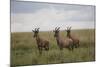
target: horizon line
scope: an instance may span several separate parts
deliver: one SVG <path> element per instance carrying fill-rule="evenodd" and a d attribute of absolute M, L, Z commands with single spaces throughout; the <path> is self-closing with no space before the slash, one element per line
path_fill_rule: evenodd
<path fill-rule="evenodd" d="M 95 30 L 95 28 L 94 28 L 85 28 L 81 29 L 70 29 L 73 30 L 92 30 L 90 29 Z M 31 31 L 15 31 L 17 32 L 13 31 L 10 31 L 10 33 L 14 33 L 21 32 L 33 32 Z M 54 30 L 40 30 L 40 32 L 45 32 L 52 31 Z M 64 29 L 62 29 L 59 31 L 64 31 Z"/>

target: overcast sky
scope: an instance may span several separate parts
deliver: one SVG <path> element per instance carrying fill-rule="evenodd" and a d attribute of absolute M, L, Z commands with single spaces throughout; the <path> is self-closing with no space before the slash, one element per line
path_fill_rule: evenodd
<path fill-rule="evenodd" d="M 40 30 L 43 31 L 47 31 L 52 30 L 56 27 L 58 26 L 62 28 L 60 29 L 65 29 L 67 25 L 68 26 L 72 26 L 72 29 L 82 29 L 86 28 L 89 29 L 94 28 L 95 18 L 95 6 L 78 5 L 60 4 L 56 4 L 44 3 L 28 2 L 22 2 L 16 1 L 18 2 L 11 0 L 11 32 L 29 32 L 33 29 L 37 27 L 40 27 Z"/>

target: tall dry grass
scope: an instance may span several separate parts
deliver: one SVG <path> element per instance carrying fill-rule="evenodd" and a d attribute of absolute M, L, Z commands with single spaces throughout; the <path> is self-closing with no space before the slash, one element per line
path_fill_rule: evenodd
<path fill-rule="evenodd" d="M 35 39 L 34 37 L 33 39 L 33 33 L 31 32 L 23 32 L 15 33 L 11 33 L 11 64 L 12 66 L 27 65 L 31 65 L 44 64 L 59 63 L 80 62 L 90 61 L 94 61 L 95 59 L 95 30 L 93 29 L 89 29 L 87 30 L 73 30 L 72 33 L 77 35 L 79 37 L 80 41 L 80 46 L 79 48 L 75 48 L 74 51 L 68 51 L 70 50 L 63 48 L 65 49 L 61 52 L 58 47 L 56 41 L 54 37 L 54 33 L 50 31 L 48 32 L 40 32 L 39 35 L 44 38 L 49 40 L 50 42 L 50 49 L 47 53 L 47 51 L 43 51 L 43 53 L 41 56 L 38 51 L 37 46 Z M 66 32 L 62 31 L 61 34 L 62 37 L 65 37 L 66 36 Z"/>

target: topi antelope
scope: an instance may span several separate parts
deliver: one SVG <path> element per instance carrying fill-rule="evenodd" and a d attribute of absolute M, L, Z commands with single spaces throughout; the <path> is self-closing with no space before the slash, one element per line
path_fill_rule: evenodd
<path fill-rule="evenodd" d="M 59 33 L 60 29 L 59 31 L 60 27 L 57 28 L 57 26 L 53 32 L 55 33 L 54 36 L 56 39 L 58 47 L 59 45 L 60 50 L 63 50 L 63 48 L 68 48 L 69 50 L 73 50 L 72 45 L 73 47 L 73 43 L 72 39 L 68 38 L 63 39 L 63 38 L 60 37 Z"/>
<path fill-rule="evenodd" d="M 78 46 L 79 48 L 79 39 L 76 37 L 72 35 L 71 34 L 71 27 L 67 27 L 67 30 L 65 30 L 67 33 L 67 37 L 71 38 L 73 41 L 73 47 L 77 48 Z"/>
<path fill-rule="evenodd" d="M 39 32 L 39 28 L 35 28 L 35 30 L 31 30 L 34 32 L 34 36 L 32 37 L 36 38 L 36 40 L 39 51 L 40 55 L 42 53 L 43 47 L 47 52 L 49 49 L 49 41 L 45 40 L 41 38 L 40 39 Z"/>

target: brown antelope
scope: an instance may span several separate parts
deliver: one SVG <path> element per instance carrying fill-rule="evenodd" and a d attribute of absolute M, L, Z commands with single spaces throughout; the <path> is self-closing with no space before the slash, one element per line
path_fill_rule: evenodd
<path fill-rule="evenodd" d="M 45 40 L 41 38 L 40 39 L 39 32 L 39 28 L 35 28 L 35 30 L 31 30 L 34 32 L 34 36 L 32 37 L 36 38 L 36 40 L 39 51 L 40 55 L 42 53 L 43 47 L 47 52 L 49 49 L 49 41 Z"/>
<path fill-rule="evenodd" d="M 68 38 L 63 39 L 63 38 L 60 37 L 59 33 L 60 29 L 59 31 L 60 27 L 57 28 L 57 26 L 53 32 L 55 32 L 54 37 L 56 38 L 57 44 L 59 47 L 61 51 L 63 48 L 68 48 L 69 50 L 73 50 L 72 46 L 73 42 L 72 39 Z"/>
<path fill-rule="evenodd" d="M 73 47 L 77 48 L 78 46 L 79 48 L 79 38 L 76 37 L 71 34 L 71 27 L 67 27 L 67 30 L 65 30 L 67 33 L 67 37 L 71 38 L 73 41 Z"/>

